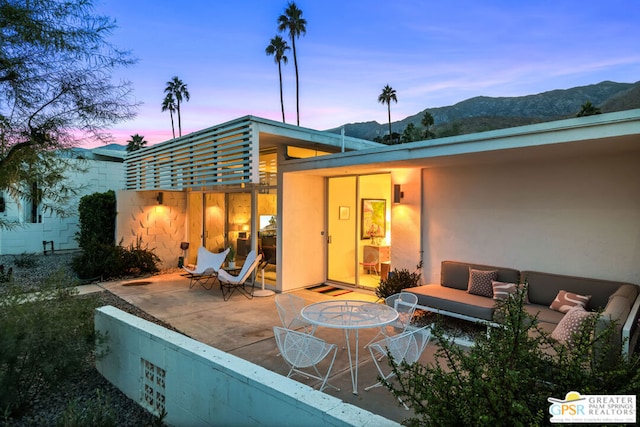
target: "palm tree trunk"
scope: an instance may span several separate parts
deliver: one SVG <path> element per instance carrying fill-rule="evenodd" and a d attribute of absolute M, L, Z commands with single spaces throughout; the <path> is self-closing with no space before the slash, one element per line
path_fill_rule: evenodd
<path fill-rule="evenodd" d="M 173 114 L 171 110 L 170 111 L 171 123 L 172 127 L 172 131 L 173 139 L 175 139 L 175 127 L 174 123 Z"/>
<path fill-rule="evenodd" d="M 279 72 L 280 88 L 281 109 L 282 111 L 282 119 L 283 123 L 287 123 L 285 121 L 285 115 L 283 99 L 283 89 L 282 78 L 281 67 L 281 63 L 282 62 L 278 61 Z"/>
<path fill-rule="evenodd" d="M 297 121 L 297 125 L 299 126 L 299 91 L 299 80 L 298 69 L 297 58 L 295 41 L 295 37 L 291 36 L 292 42 L 292 47 L 294 59 L 295 72 L 296 78 L 296 101 Z"/>
<path fill-rule="evenodd" d="M 181 121 L 180 106 L 180 102 L 181 101 L 177 100 L 177 107 L 176 107 L 178 118 L 179 135 L 180 137 L 182 136 L 181 131 Z"/>
<path fill-rule="evenodd" d="M 389 132 L 389 144 L 392 144 L 392 139 L 391 141 L 392 136 L 391 125 L 390 106 L 390 100 L 388 103 L 388 114 Z"/>

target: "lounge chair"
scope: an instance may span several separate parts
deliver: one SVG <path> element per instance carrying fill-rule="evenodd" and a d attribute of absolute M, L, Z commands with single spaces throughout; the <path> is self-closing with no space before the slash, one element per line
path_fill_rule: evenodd
<path fill-rule="evenodd" d="M 183 269 L 188 273 L 187 275 L 190 279 L 190 289 L 197 283 L 199 283 L 206 289 L 211 289 L 222 266 L 230 250 L 229 248 L 220 253 L 213 253 L 202 246 L 198 250 L 196 267 L 193 270 L 183 266 Z"/>
<path fill-rule="evenodd" d="M 240 272 L 236 277 L 223 269 L 219 269 L 217 277 L 220 283 L 224 301 L 227 301 L 236 290 L 242 293 L 246 298 L 251 299 L 253 298 L 253 292 L 255 285 L 255 272 L 262 258 L 262 254 L 257 254 L 255 250 L 252 250 L 247 256 Z M 250 278 L 251 284 L 251 292 L 247 291 L 246 286 Z"/>

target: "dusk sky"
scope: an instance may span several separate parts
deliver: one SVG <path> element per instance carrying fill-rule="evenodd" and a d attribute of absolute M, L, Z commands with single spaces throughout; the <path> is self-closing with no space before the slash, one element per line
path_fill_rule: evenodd
<path fill-rule="evenodd" d="M 296 40 L 300 80 L 300 126 L 321 130 L 338 127 L 342 124 L 369 121 L 387 122 L 387 108 L 376 100 L 386 83 L 396 90 L 398 103 L 391 106 L 392 122 L 426 109 L 447 106 L 475 96 L 511 97 L 598 83 L 605 80 L 632 83 L 640 80 L 640 4 L 635 0 L 556 0 L 552 1 L 476 0 L 452 1 L 386 0 L 296 0 L 307 22 L 307 33 Z M 108 40 L 121 49 L 130 50 L 139 63 L 118 72 L 116 77 L 132 81 L 135 100 L 141 103 L 137 118 L 109 129 L 117 143 L 124 144 L 135 132 L 144 136 L 149 146 L 172 138 L 169 113 L 160 111 L 166 83 L 175 75 L 186 83 L 192 99 L 181 106 L 183 135 L 249 114 L 281 122 L 277 63 L 264 50 L 277 33 L 277 19 L 288 5 L 286 0 L 238 0 L 234 1 L 96 0 L 97 12 L 115 19 L 117 27 Z M 288 51 L 289 61 L 283 68 L 286 122 L 296 124 L 294 55 Z"/>

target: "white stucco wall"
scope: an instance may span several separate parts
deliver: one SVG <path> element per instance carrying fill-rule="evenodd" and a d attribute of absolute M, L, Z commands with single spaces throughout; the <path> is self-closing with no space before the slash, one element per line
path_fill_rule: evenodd
<path fill-rule="evenodd" d="M 421 219 L 420 215 L 422 190 L 421 177 L 421 171 L 418 167 L 408 169 L 397 169 L 392 172 L 392 185 L 399 184 L 404 195 L 400 203 L 391 203 L 391 265 L 393 269 L 406 269 L 410 271 L 414 271 L 421 258 L 424 257 L 420 242 Z"/>
<path fill-rule="evenodd" d="M 564 274 L 640 283 L 640 152 L 631 152 L 621 155 L 523 161 L 517 163 L 475 165 L 428 169 L 423 170 L 423 241 L 425 253 L 425 278 L 430 282 L 439 282 L 441 260 L 456 260 Z"/>
<path fill-rule="evenodd" d="M 157 266 L 161 269 L 174 268 L 178 266 L 178 258 L 184 254 L 179 245 L 182 241 L 186 241 L 186 215 L 187 197 L 185 192 L 173 192 L 163 191 L 163 204 L 161 205 L 157 202 L 158 191 L 144 191 L 122 190 L 117 192 L 116 242 L 127 247 L 132 244 L 136 245 L 136 239 L 141 238 L 143 246 L 151 250 L 160 257 L 161 263 Z M 197 248 L 189 249 L 198 251 Z"/>
<path fill-rule="evenodd" d="M 68 181 L 67 186 L 78 189 L 78 193 L 69 203 L 71 214 L 63 218 L 58 216 L 51 212 L 42 212 L 42 223 L 30 223 L 24 222 L 25 218 L 24 208 L 5 194 L 5 199 L 7 203 L 6 211 L 1 214 L 4 220 L 19 223 L 16 227 L 9 230 L 0 228 L 0 254 L 14 254 L 43 252 L 43 241 L 53 241 L 55 250 L 69 250 L 79 248 L 74 236 L 79 230 L 79 217 L 77 209 L 81 197 L 89 194 L 111 190 L 118 190 L 124 186 L 123 164 L 119 162 L 112 162 L 93 160 L 65 160 L 77 163 L 87 171 L 83 172 L 68 172 L 67 177 Z M 46 248 L 50 251 L 51 247 L 49 243 Z"/>

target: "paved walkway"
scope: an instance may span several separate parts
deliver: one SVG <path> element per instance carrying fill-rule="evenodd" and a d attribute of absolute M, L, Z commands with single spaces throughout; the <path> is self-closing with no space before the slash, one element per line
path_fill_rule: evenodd
<path fill-rule="evenodd" d="M 234 294 L 229 301 L 223 301 L 220 289 L 205 290 L 199 284 L 189 289 L 189 280 L 176 273 L 172 273 L 149 278 L 119 282 L 107 282 L 96 285 L 87 285 L 79 288 L 81 293 L 106 289 L 157 318 L 168 323 L 190 337 L 286 376 L 288 369 L 278 353 L 273 335 L 272 327 L 280 324 L 273 297 L 254 297 L 251 301 L 240 294 Z M 362 348 L 378 331 L 367 329 L 360 331 L 359 368 L 359 395 L 352 394 L 351 380 L 343 330 L 318 328 L 316 335 L 330 342 L 341 345 L 329 382 L 342 390 L 338 391 L 328 388 L 325 392 L 349 403 L 398 422 L 413 414 L 401 407 L 388 390 L 381 387 L 364 392 L 364 387 L 375 383 L 377 372 L 367 349 Z M 375 295 L 357 292 L 335 297 L 329 297 L 322 294 L 306 290 L 294 291 L 309 303 L 332 298 L 376 301 Z M 423 363 L 433 360 L 434 344 L 430 343 L 423 357 Z M 299 376 L 293 376 L 295 380 L 315 386 L 315 380 L 307 380 Z M 145 285 L 136 285 L 136 282 L 151 282 Z"/>

